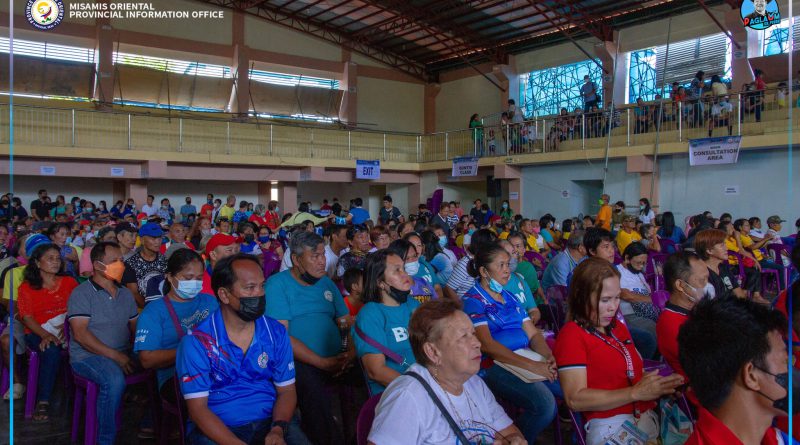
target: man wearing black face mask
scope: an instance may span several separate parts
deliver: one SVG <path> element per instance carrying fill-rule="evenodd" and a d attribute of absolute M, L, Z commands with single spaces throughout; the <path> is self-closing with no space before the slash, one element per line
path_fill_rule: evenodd
<path fill-rule="evenodd" d="M 269 278 L 266 284 L 267 315 L 279 321 L 288 329 L 296 362 L 298 403 L 302 414 L 302 426 L 312 443 L 320 445 L 345 443 L 344 435 L 334 420 L 331 397 L 325 387 L 333 382 L 333 377 L 341 373 L 351 366 L 354 358 L 353 342 L 347 341 L 351 348 L 341 353 L 342 342 L 338 323 L 349 326 L 349 311 L 336 285 L 327 277 L 325 268 L 326 262 L 324 244 L 322 237 L 310 232 L 298 232 L 291 237 L 290 246 L 292 267 Z"/>
<path fill-rule="evenodd" d="M 264 279 L 260 264 L 254 257 L 242 253 L 219 260 L 213 271 L 212 286 L 221 307 L 188 333 L 181 341 L 176 355 L 176 370 L 190 415 L 189 442 L 194 443 L 262 443 L 269 445 L 293 443 L 292 437 L 302 433 L 288 424 L 296 407 L 295 375 L 291 343 L 285 328 L 276 320 L 265 317 Z"/>
<path fill-rule="evenodd" d="M 699 416 L 693 433 L 685 445 L 777 444 L 792 443 L 785 434 L 771 427 L 774 417 L 786 415 L 788 410 L 788 356 L 783 337 L 787 329 L 787 320 L 780 312 L 758 303 L 738 298 L 718 298 L 713 300 L 703 299 L 695 308 L 690 317 L 681 328 L 678 337 L 680 362 L 700 403 Z"/>
<path fill-rule="evenodd" d="M 660 315 L 656 327 L 656 333 L 659 351 L 669 365 L 687 381 L 688 378 L 680 365 L 678 358 L 678 349 L 677 336 L 680 328 L 687 320 L 690 312 L 703 297 L 709 274 L 704 262 L 696 254 L 689 252 L 680 252 L 670 256 L 664 265 L 663 272 L 667 289 L 670 293 L 670 298 Z"/>

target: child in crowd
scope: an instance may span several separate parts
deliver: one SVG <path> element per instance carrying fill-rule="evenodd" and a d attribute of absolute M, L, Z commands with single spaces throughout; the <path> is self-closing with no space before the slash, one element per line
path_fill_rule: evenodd
<path fill-rule="evenodd" d="M 355 317 L 363 306 L 364 302 L 362 301 L 363 281 L 363 275 L 362 270 L 355 268 L 347 269 L 342 277 L 344 289 L 346 294 L 344 300 L 348 309 L 350 316 Z"/>

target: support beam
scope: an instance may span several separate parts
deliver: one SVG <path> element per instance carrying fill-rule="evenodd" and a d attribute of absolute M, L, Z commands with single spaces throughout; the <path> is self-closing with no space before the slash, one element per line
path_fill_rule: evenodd
<path fill-rule="evenodd" d="M 234 81 L 228 106 L 229 111 L 240 116 L 247 116 L 250 108 L 250 91 L 249 70 L 250 60 L 248 48 L 245 44 L 244 31 L 245 22 L 243 13 L 239 12 L 235 12 L 233 16 L 232 32 L 233 50 L 234 48 L 231 68 L 231 72 L 234 73 Z"/>
<path fill-rule="evenodd" d="M 729 10 L 725 12 L 724 22 L 731 33 L 731 37 L 737 42 L 741 49 L 732 48 L 731 70 L 732 74 L 731 91 L 741 91 L 742 84 L 751 83 L 754 79 L 754 75 L 749 58 L 759 56 L 758 47 L 758 39 L 754 32 L 752 43 L 749 38 L 747 30 L 743 27 L 739 7 Z"/>
<path fill-rule="evenodd" d="M 297 211 L 298 198 L 297 189 L 297 182 L 280 182 L 278 185 L 278 200 L 281 204 L 282 209 L 282 213 L 293 213 Z"/>
<path fill-rule="evenodd" d="M 432 133 L 436 131 L 436 98 L 441 90 L 441 84 L 426 84 L 424 94 L 424 133 Z"/>
<path fill-rule="evenodd" d="M 114 32 L 109 19 L 97 19 L 95 26 L 95 47 L 97 54 L 97 63 L 94 82 L 93 99 L 96 103 L 96 107 L 100 109 L 110 109 L 114 99 L 114 77 L 113 56 Z"/>
<path fill-rule="evenodd" d="M 613 32 L 613 40 L 601 42 L 594 47 L 594 52 L 597 58 L 601 60 L 604 70 L 608 74 L 604 75 L 602 80 L 603 92 L 601 98 L 605 104 L 599 104 L 601 109 L 613 98 L 614 103 L 620 105 L 625 103 L 625 98 L 627 86 L 626 82 L 628 78 L 627 71 L 627 54 L 621 51 L 618 52 L 618 47 L 619 31 Z"/>
<path fill-rule="evenodd" d="M 358 124 L 357 100 L 358 94 L 358 64 L 348 60 L 343 65 L 341 87 L 344 90 L 339 112 L 339 120 L 349 128 L 356 127 Z"/>

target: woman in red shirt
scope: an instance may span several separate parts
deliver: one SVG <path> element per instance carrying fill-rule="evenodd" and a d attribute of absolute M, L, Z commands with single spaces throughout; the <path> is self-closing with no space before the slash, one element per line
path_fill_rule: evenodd
<path fill-rule="evenodd" d="M 249 217 L 248 221 L 256 224 L 256 227 L 259 227 L 267 225 L 267 219 L 265 215 L 266 207 L 262 204 L 257 204 L 254 209 L 254 213 Z"/>
<path fill-rule="evenodd" d="M 644 375 L 642 358 L 633 343 L 627 327 L 616 318 L 620 302 L 620 274 L 610 262 L 597 258 L 589 258 L 575 268 L 568 298 L 568 322 L 558 334 L 554 353 L 558 367 L 560 381 L 568 407 L 585 415 L 586 445 L 602 445 L 619 430 L 626 421 L 632 423 L 652 440 L 658 438 L 659 424 L 657 415 L 654 411 L 661 396 L 672 394 L 683 382 L 683 378 L 676 374 L 663 378 L 655 371 Z"/>
<path fill-rule="evenodd" d="M 29 348 L 39 352 L 41 364 L 39 369 L 37 403 L 34 419 L 41 421 L 48 419 L 49 402 L 61 360 L 61 348 L 64 317 L 67 311 L 67 301 L 73 289 L 78 285 L 72 277 L 58 275 L 62 268 L 62 262 L 58 246 L 54 244 L 44 244 L 36 248 L 32 253 L 23 275 L 24 279 L 18 290 L 18 310 L 20 318 L 25 327 L 25 340 Z"/>
<path fill-rule="evenodd" d="M 270 228 L 271 231 L 276 232 L 281 223 L 281 218 L 279 214 L 278 202 L 273 200 L 268 203 L 268 210 L 265 216 L 266 217 L 266 221 L 265 225 Z"/>

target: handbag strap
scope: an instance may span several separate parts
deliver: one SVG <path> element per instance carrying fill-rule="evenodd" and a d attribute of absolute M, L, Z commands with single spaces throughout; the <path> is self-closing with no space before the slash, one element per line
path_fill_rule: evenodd
<path fill-rule="evenodd" d="M 469 445 L 471 444 L 450 414 L 446 409 L 431 387 L 425 379 L 415 372 L 410 371 L 405 374 L 416 379 L 422 385 L 436 406 L 440 411 L 462 445 Z"/>
<path fill-rule="evenodd" d="M 180 323 L 176 312 L 168 295 L 164 295 L 163 298 L 166 307 L 170 315 L 171 320 L 178 336 L 179 342 L 185 334 Z"/>
<path fill-rule="evenodd" d="M 396 353 L 369 336 L 360 329 L 357 324 L 354 324 L 354 329 L 357 335 L 369 345 L 377 349 L 388 358 L 398 364 L 402 364 L 405 363 L 405 359 L 401 355 Z"/>

